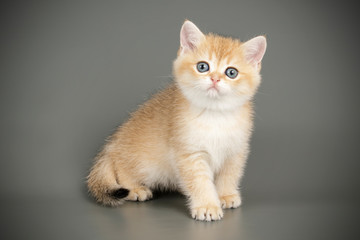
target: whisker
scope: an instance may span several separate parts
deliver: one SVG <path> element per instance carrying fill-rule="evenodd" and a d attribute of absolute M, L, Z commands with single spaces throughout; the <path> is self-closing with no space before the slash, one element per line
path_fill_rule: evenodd
<path fill-rule="evenodd" d="M 257 94 L 265 95 L 268 96 L 272 96 L 270 94 L 259 91 L 257 91 Z"/>
<path fill-rule="evenodd" d="M 157 76 L 155 77 L 162 78 L 174 78 L 174 76 L 172 75 L 164 75 L 162 76 Z"/>

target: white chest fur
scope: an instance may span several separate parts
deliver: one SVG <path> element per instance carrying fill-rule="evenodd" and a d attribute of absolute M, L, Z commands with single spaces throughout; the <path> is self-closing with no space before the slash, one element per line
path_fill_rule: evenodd
<path fill-rule="evenodd" d="M 213 171 L 215 172 L 220 169 L 222 165 L 227 158 L 232 156 L 240 151 L 242 145 L 247 141 L 246 136 L 246 126 L 238 114 L 232 113 L 210 112 L 205 111 L 195 118 L 187 122 L 186 137 L 187 143 L 196 151 L 205 151 L 210 155 L 209 164 Z"/>

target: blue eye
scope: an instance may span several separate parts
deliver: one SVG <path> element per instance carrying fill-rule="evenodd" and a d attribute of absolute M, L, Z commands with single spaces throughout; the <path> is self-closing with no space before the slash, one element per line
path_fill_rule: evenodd
<path fill-rule="evenodd" d="M 233 79 L 237 77 L 238 73 L 238 72 L 235 68 L 231 67 L 230 67 L 226 69 L 225 73 L 229 78 Z"/>
<path fill-rule="evenodd" d="M 197 70 L 201 73 L 209 71 L 209 67 L 208 63 L 204 62 L 201 62 L 197 63 Z"/>

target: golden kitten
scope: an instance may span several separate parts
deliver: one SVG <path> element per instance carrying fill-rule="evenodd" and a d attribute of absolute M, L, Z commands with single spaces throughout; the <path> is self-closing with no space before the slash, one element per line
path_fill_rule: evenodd
<path fill-rule="evenodd" d="M 223 216 L 223 208 L 238 208 L 241 203 L 239 187 L 249 149 L 249 140 L 253 124 L 252 118 L 253 112 L 251 100 L 260 83 L 260 66 L 266 47 L 266 38 L 261 35 L 243 43 L 238 40 L 212 34 L 204 35 L 191 21 L 185 21 L 180 31 L 180 48 L 173 67 L 174 83 L 141 106 L 111 137 L 97 157 L 88 177 L 88 188 L 98 202 L 106 205 L 117 206 L 125 200 L 136 201 L 144 201 L 151 198 L 153 189 L 167 189 L 178 190 L 187 196 L 192 217 L 198 220 L 220 220 Z"/>

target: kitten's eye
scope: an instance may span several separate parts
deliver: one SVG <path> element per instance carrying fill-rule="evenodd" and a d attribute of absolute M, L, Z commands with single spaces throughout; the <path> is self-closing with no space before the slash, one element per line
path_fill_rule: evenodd
<path fill-rule="evenodd" d="M 234 68 L 230 67 L 226 69 L 225 73 L 229 78 L 234 79 L 237 77 L 238 73 L 238 71 Z"/>
<path fill-rule="evenodd" d="M 209 67 L 208 63 L 204 62 L 201 62 L 197 63 L 197 70 L 201 73 L 209 71 Z"/>

